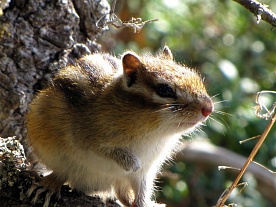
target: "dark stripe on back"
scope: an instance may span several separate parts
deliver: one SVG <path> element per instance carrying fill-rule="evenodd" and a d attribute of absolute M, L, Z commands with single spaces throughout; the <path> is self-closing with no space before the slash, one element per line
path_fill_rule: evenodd
<path fill-rule="evenodd" d="M 72 106 L 72 107 L 76 107 L 76 108 L 84 105 L 85 103 L 86 105 L 86 95 L 84 91 L 82 90 L 80 86 L 79 86 L 69 78 L 58 78 L 53 81 L 53 82 L 64 94 L 67 100 L 68 104 Z"/>

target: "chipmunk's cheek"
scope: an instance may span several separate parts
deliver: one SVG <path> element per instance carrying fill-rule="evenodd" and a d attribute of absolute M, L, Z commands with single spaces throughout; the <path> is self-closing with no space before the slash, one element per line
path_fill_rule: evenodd
<path fill-rule="evenodd" d="M 204 110 L 200 110 L 191 112 L 183 113 L 179 113 L 176 117 L 175 115 L 175 119 L 173 123 L 173 127 L 178 131 L 181 131 L 185 132 L 185 131 L 189 132 L 198 127 L 207 120 L 213 110 L 213 108 L 208 108 L 208 111 L 206 112 Z"/>

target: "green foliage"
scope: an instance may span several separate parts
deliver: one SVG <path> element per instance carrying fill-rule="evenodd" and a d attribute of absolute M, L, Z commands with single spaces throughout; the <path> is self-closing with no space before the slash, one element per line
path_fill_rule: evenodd
<path fill-rule="evenodd" d="M 257 140 L 249 141 L 240 146 L 239 141 L 261 134 L 269 121 L 257 118 L 254 113 L 255 97 L 257 92 L 263 90 L 275 90 L 276 84 L 274 70 L 276 66 L 276 30 L 262 20 L 258 25 L 255 16 L 240 5 L 232 1 L 222 0 L 218 1 L 208 0 L 145 0 L 138 2 L 133 0 L 128 2 L 129 7 L 145 20 L 148 19 L 159 18 L 158 22 L 147 24 L 143 30 L 145 38 L 145 44 L 154 51 L 167 44 L 172 50 L 176 60 L 197 69 L 203 73 L 209 93 L 214 96 L 213 100 L 217 103 L 215 108 L 218 112 L 213 115 L 213 119 L 207 122 L 208 126 L 203 128 L 204 134 L 198 133 L 198 136 L 207 136 L 215 144 L 226 148 L 248 157 Z M 191 164 L 178 163 L 170 169 L 179 176 L 177 180 L 167 178 L 162 183 L 164 191 L 159 193 L 160 199 L 169 199 L 175 206 L 185 198 L 188 206 L 204 207 L 214 205 L 225 187 L 235 178 L 226 172 L 217 171 L 217 169 L 205 169 L 205 172 L 199 171 L 200 166 L 195 166 Z M 255 160 L 276 172 L 276 129 L 275 125 L 257 155 Z M 235 201 L 241 206 L 268 206 L 266 200 L 259 195 L 254 185 L 250 185 L 245 192 L 238 196 L 239 200 Z M 123 45 L 117 45 L 118 52 L 122 53 L 124 47 L 137 50 L 140 46 L 134 42 L 130 42 Z M 276 13 L 276 0 L 267 0 L 262 2 L 268 5 Z M 265 98 L 266 102 L 271 105 L 276 101 L 276 97 L 271 95 Z M 197 178 L 194 177 L 194 171 L 198 171 Z M 192 184 L 191 178 L 195 179 Z M 226 112 L 221 114 L 219 111 Z"/>

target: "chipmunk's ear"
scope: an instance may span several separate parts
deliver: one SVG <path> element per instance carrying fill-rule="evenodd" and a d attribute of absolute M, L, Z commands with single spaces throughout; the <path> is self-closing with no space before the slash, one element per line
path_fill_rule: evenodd
<path fill-rule="evenodd" d="M 127 83 L 129 87 L 134 83 L 135 83 L 136 79 L 137 71 L 141 66 L 142 64 L 139 57 L 135 53 L 129 52 L 128 52 L 124 54 L 122 58 L 123 70 L 124 74 L 127 78 Z"/>
<path fill-rule="evenodd" d="M 171 51 L 168 46 L 164 46 L 162 53 L 163 57 L 164 57 L 169 60 L 173 60 L 173 56 Z"/>

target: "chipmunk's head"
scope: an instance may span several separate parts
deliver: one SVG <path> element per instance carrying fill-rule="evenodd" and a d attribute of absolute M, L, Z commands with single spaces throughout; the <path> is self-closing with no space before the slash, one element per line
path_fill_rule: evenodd
<path fill-rule="evenodd" d="M 142 99 L 140 103 L 145 107 L 151 107 L 154 109 L 154 113 L 158 113 L 162 118 L 162 125 L 178 131 L 184 131 L 191 130 L 205 121 L 214 110 L 214 105 L 206 90 L 201 78 L 197 72 L 187 67 L 174 62 L 172 53 L 169 48 L 165 46 L 163 50 L 156 56 L 149 55 L 139 56 L 132 52 L 126 52 L 122 57 L 124 84 L 125 90 L 132 94 L 136 94 L 137 99 Z"/>

